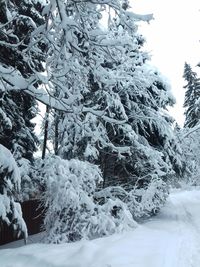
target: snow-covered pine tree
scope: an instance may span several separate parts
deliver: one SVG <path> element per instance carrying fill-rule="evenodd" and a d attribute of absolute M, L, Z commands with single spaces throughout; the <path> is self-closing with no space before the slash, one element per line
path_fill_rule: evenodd
<path fill-rule="evenodd" d="M 77 158 L 99 164 L 104 175 L 104 186 L 120 184 L 128 184 L 129 188 L 138 187 L 146 187 L 152 179 L 161 179 L 166 180 L 175 173 L 181 171 L 181 162 L 177 153 L 177 147 L 171 127 L 171 119 L 164 110 L 169 105 L 174 103 L 167 83 L 157 70 L 147 64 L 148 55 L 140 50 L 144 40 L 137 32 L 136 20 L 149 20 L 152 16 L 140 16 L 128 11 L 127 5 L 119 1 L 107 1 L 101 5 L 102 1 L 74 2 L 52 1 L 49 7 L 54 7 L 54 13 L 56 17 L 51 20 L 51 27 L 54 31 L 54 45 L 57 49 L 53 56 L 48 60 L 47 71 L 51 76 L 53 85 L 52 89 L 59 99 L 66 98 L 65 104 L 74 112 L 69 114 L 61 113 L 59 120 L 59 155 L 68 159 Z M 102 11 L 108 11 L 108 21 L 106 26 L 102 27 Z"/>
<path fill-rule="evenodd" d="M 1 40 L 0 47 L 0 62 L 1 66 L 9 71 L 11 67 L 20 72 L 23 77 L 28 77 L 36 71 L 43 71 L 42 63 L 43 59 L 42 53 L 42 49 L 28 54 L 27 49 L 30 43 L 31 33 L 44 22 L 44 20 L 41 15 L 42 5 L 37 1 L 11 1 L 1 1 L 1 13 L 2 15 L 0 19 L 1 26 L 0 35 Z M 2 76 L 0 91 L 0 112 L 1 120 L 0 143 L 2 144 L 12 151 L 16 159 L 23 157 L 29 160 L 33 160 L 33 153 L 36 149 L 36 143 L 37 139 L 34 133 L 34 124 L 30 121 L 35 117 L 37 110 L 37 105 L 34 99 L 22 91 L 14 91 L 6 92 L 4 85 L 6 82 Z"/>
<path fill-rule="evenodd" d="M 177 136 L 182 152 L 183 176 L 182 181 L 191 184 L 199 184 L 199 156 L 198 152 L 199 146 L 199 141 L 198 137 L 199 133 L 200 105 L 200 79 L 197 77 L 197 73 L 193 71 L 192 67 L 187 63 L 185 63 L 184 68 L 184 72 L 183 77 L 187 83 L 184 87 L 186 91 L 185 92 L 184 106 L 185 110 L 184 115 L 185 113 L 185 120 L 183 129 L 174 129 Z"/>
<path fill-rule="evenodd" d="M 39 83 L 34 81 L 33 76 L 45 69 L 43 67 L 45 46 L 43 42 L 37 42 L 33 50 L 34 37 L 33 32 L 37 30 L 45 21 L 41 14 L 43 6 L 40 1 L 26 1 L 11 0 L 0 2 L 0 52 L 0 118 L 1 122 L 0 129 L 0 143 L 10 150 L 17 161 L 22 177 L 22 191 L 27 190 L 28 187 L 31 187 L 30 168 L 33 161 L 33 154 L 36 150 L 38 140 L 34 132 L 34 124 L 31 120 L 37 115 L 37 104 L 34 98 L 25 92 L 26 87 L 23 82 L 26 80 L 36 88 L 38 87 Z"/>
<path fill-rule="evenodd" d="M 187 63 L 185 63 L 184 68 L 184 73 L 183 77 L 187 83 L 184 87 L 186 89 L 185 96 L 184 104 L 185 112 L 185 120 L 184 127 L 188 127 L 191 128 L 195 126 L 199 123 L 200 117 L 200 80 L 197 76 L 197 73 L 192 70 L 191 66 Z"/>

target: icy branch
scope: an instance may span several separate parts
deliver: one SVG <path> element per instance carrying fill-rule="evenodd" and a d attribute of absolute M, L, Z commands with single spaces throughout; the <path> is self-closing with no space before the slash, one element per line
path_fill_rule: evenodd
<path fill-rule="evenodd" d="M 126 13 L 129 17 L 134 19 L 135 20 L 148 22 L 148 23 L 152 20 L 154 19 L 153 14 L 150 14 L 142 15 L 131 12 L 126 12 Z"/>
<path fill-rule="evenodd" d="M 200 128 L 200 124 L 197 124 L 196 126 L 192 128 L 184 135 L 182 137 L 180 141 L 180 142 L 193 133 L 199 130 Z"/>

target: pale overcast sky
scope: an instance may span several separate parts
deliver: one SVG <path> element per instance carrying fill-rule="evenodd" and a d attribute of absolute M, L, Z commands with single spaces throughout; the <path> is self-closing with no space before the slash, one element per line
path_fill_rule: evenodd
<path fill-rule="evenodd" d="M 184 98 L 184 90 L 183 88 L 184 82 L 182 78 L 184 62 L 186 61 L 194 67 L 200 60 L 200 0 L 130 0 L 130 3 L 135 13 L 145 14 L 154 13 L 154 20 L 149 24 L 143 22 L 138 31 L 146 37 L 147 41 L 145 48 L 149 51 L 152 56 L 152 62 L 164 75 L 168 77 L 171 82 L 172 91 L 177 101 L 176 107 L 169 111 L 181 126 L 184 120 L 182 107 Z M 194 68 L 195 71 L 200 72 L 200 68 Z"/>

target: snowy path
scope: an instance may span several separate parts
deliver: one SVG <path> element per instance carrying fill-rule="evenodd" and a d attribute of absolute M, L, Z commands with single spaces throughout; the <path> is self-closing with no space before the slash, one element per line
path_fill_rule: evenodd
<path fill-rule="evenodd" d="M 159 215 L 140 226 L 132 232 L 112 236 L 91 241 L 83 241 L 71 244 L 55 245 L 46 245 L 36 244 L 14 249 L 4 249 L 0 250 L 0 267 L 200 267 L 200 191 L 185 191 L 183 192 L 176 192 L 171 194 L 167 203 Z"/>

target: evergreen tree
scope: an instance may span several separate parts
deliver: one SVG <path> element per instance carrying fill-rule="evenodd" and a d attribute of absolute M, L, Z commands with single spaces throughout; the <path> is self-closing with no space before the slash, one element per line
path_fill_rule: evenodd
<path fill-rule="evenodd" d="M 34 124 L 30 121 L 37 115 L 37 104 L 34 98 L 26 93 L 24 90 L 20 90 L 24 85 L 22 81 L 30 78 L 34 74 L 43 71 L 42 63 L 44 60 L 43 52 L 45 48 L 42 42 L 37 44 L 38 49 L 30 50 L 31 44 L 34 40 L 33 33 L 40 25 L 44 24 L 44 19 L 41 14 L 42 6 L 39 1 L 25 1 L 11 0 L 7 1 L 1 0 L 0 3 L 0 122 L 0 143 L 1 147 L 0 156 L 4 156 L 0 170 L 1 181 L 0 186 L 1 198 L 4 200 L 3 205 L 6 210 L 5 216 L 0 216 L 0 220 L 2 220 L 9 224 L 20 225 L 23 221 L 20 206 L 14 201 L 19 200 L 21 193 L 20 188 L 21 176 L 27 180 L 30 169 L 30 162 L 33 162 L 33 154 L 36 150 L 37 138 L 34 132 Z M 11 160 L 11 165 L 7 164 L 9 159 Z M 17 170 L 16 161 L 20 168 Z M 35 83 L 34 86 L 36 87 L 39 85 Z M 25 165 L 29 167 L 25 170 Z M 12 157 L 14 156 L 16 163 Z"/>
<path fill-rule="evenodd" d="M 59 155 L 68 159 L 77 158 L 99 164 L 104 175 L 104 186 L 125 183 L 132 187 L 136 185 L 140 187 L 146 187 L 152 179 L 162 178 L 164 180 L 181 171 L 181 162 L 177 153 L 177 146 L 171 128 L 172 119 L 164 111 L 168 105 L 174 104 L 174 100 L 170 93 L 168 85 L 158 72 L 147 64 L 148 55 L 140 50 L 144 40 L 137 32 L 137 27 L 135 23 L 136 15 L 127 10 L 127 6 L 117 1 L 114 6 L 111 0 L 107 5 L 112 9 L 117 10 L 116 15 L 108 14 L 108 24 L 106 29 L 102 29 L 100 22 L 102 10 L 106 9 L 105 5 L 97 5 L 92 2 L 72 3 L 64 7 L 64 2 L 60 1 L 60 5 L 56 22 L 60 25 L 59 20 L 61 20 L 63 26 L 62 31 L 54 30 L 57 34 L 57 56 L 51 57 L 49 67 L 53 77 L 52 81 L 57 89 L 56 94 L 61 98 L 66 97 L 66 105 L 74 111 L 69 114 L 61 114 L 58 121 L 59 125 Z M 138 16 L 137 19 L 145 19 L 150 18 Z M 61 61 L 65 56 L 67 61 Z"/>
<path fill-rule="evenodd" d="M 39 71 L 43 70 L 42 64 L 43 58 L 41 55 L 42 50 L 35 52 L 27 53 L 28 47 L 30 44 L 31 33 L 44 22 L 44 20 L 41 15 L 42 5 L 37 1 L 1 1 L 0 11 L 2 15 L 0 18 L 1 27 L 0 34 L 1 41 L 0 46 L 0 62 L 3 67 L 7 69 L 11 67 L 20 72 L 23 77 L 29 77 L 35 71 Z M 34 124 L 30 121 L 35 117 L 37 110 L 37 104 L 33 97 L 31 97 L 22 91 L 14 91 L 6 92 L 4 86 L 6 83 L 2 77 L 2 82 L 0 90 L 0 114 L 2 123 L 0 131 L 0 143 L 7 147 L 14 155 L 16 159 L 25 158 L 29 160 L 33 160 L 33 153 L 36 149 L 36 145 L 37 139 L 34 133 Z"/>
<path fill-rule="evenodd" d="M 187 63 L 185 63 L 184 70 L 184 74 L 183 76 L 187 83 L 184 87 L 186 89 L 185 96 L 184 104 L 184 108 L 186 108 L 185 113 L 185 120 L 184 127 L 188 127 L 191 128 L 195 126 L 199 123 L 200 117 L 200 79 L 198 78 L 196 73 L 192 70 L 191 66 Z"/>

